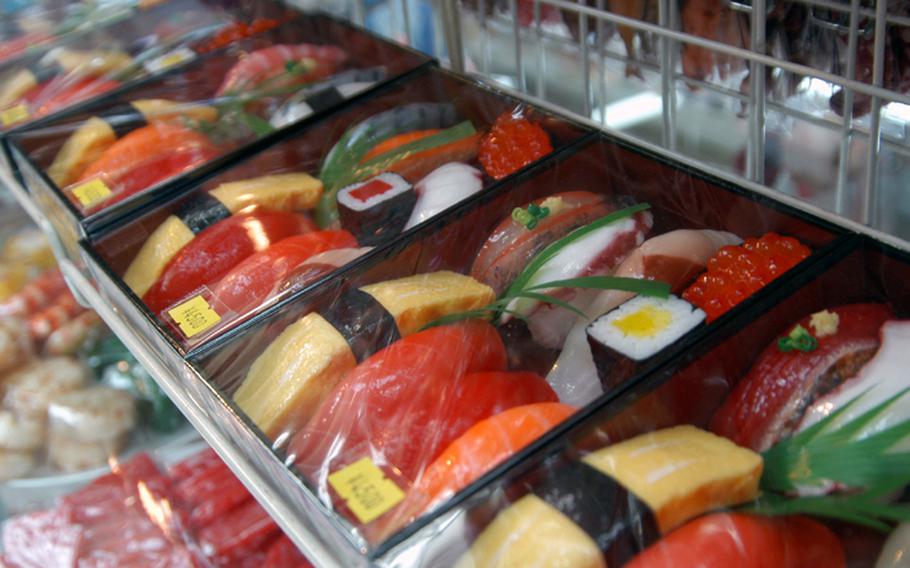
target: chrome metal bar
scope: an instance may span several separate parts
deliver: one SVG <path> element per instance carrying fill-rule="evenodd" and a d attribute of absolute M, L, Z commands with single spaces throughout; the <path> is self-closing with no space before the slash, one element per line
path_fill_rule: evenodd
<path fill-rule="evenodd" d="M 451 68 L 457 72 L 464 72 L 465 68 L 463 47 L 461 42 L 462 38 L 460 17 L 458 9 L 458 0 L 442 0 L 441 2 L 443 13 L 443 22 L 449 60 Z"/>
<path fill-rule="evenodd" d="M 844 3 L 840 3 L 829 0 L 799 0 L 801 3 L 812 6 L 823 7 L 835 11 L 846 13 L 853 13 L 852 6 L 848 6 Z M 886 15 L 885 22 L 902 26 L 910 26 L 910 18 L 904 16 Z M 860 7 L 858 13 L 862 16 L 878 18 L 879 16 L 878 9 L 874 10 L 867 8 Z"/>
<path fill-rule="evenodd" d="M 674 75 L 675 63 L 672 50 L 674 44 L 670 38 L 660 37 L 660 63 L 662 114 L 662 140 L 665 147 L 671 150 L 675 149 L 674 113 L 675 109 L 675 82 Z M 672 9 L 670 0 L 660 0 L 658 4 L 658 19 L 660 27 L 672 29 L 671 18 Z"/>
<path fill-rule="evenodd" d="M 514 51 L 516 80 L 516 84 L 521 91 L 526 91 L 526 84 L 524 78 L 524 70 L 522 56 L 522 47 L 520 23 L 518 16 L 518 0 L 510 0 L 510 11 L 513 16 L 512 29 L 514 40 Z"/>
<path fill-rule="evenodd" d="M 580 54 L 582 66 L 584 99 L 583 97 L 583 115 L 591 117 L 591 96 L 590 73 L 590 63 L 588 39 L 588 26 L 587 17 L 583 14 L 579 14 L 579 28 Z"/>
<path fill-rule="evenodd" d="M 486 6 L 487 0 L 479 0 L 478 5 L 478 17 L 480 22 L 481 32 L 481 69 L 486 76 L 490 73 L 489 67 L 490 61 L 489 30 L 488 19 L 486 13 Z"/>
<path fill-rule="evenodd" d="M 844 109 L 839 152 L 837 182 L 835 197 L 835 212 L 839 214 L 846 214 L 847 206 L 847 187 L 848 165 L 852 141 L 852 131 L 854 92 L 847 88 L 844 92 Z M 849 28 L 846 78 L 855 79 L 857 52 L 857 40 L 859 21 L 859 0 L 851 0 L 851 7 Z"/>
<path fill-rule="evenodd" d="M 747 156 L 747 177 L 758 183 L 764 183 L 765 147 L 765 112 L 766 107 L 765 66 L 757 61 L 751 61 L 750 66 L 749 84 L 750 90 L 748 158 Z M 766 53 L 766 9 L 765 0 L 753 0 L 753 9 L 751 19 L 751 49 L 760 53 Z"/>
<path fill-rule="evenodd" d="M 353 18 L 356 23 L 362 26 L 365 26 L 366 17 L 366 13 L 365 0 L 355 0 L 353 8 Z"/>
<path fill-rule="evenodd" d="M 536 96 L 543 98 L 545 97 L 543 59 L 544 61 L 545 53 L 543 46 L 543 38 L 541 20 L 541 6 L 539 0 L 534 0 L 533 9 L 534 26 L 536 41 L 536 51 L 537 55 L 535 72 L 536 76 Z"/>
<path fill-rule="evenodd" d="M 561 0 L 541 0 L 541 2 L 576 13 L 582 13 L 595 18 L 631 27 L 637 30 L 652 32 L 659 36 L 702 47 L 749 61 L 754 61 L 767 66 L 779 68 L 794 74 L 818 78 L 835 85 L 851 88 L 858 92 L 888 100 L 910 105 L 910 95 L 899 93 L 858 81 L 846 79 L 838 75 L 803 65 L 782 60 L 760 53 L 672 30 L 666 30 L 657 25 L 607 12 L 599 12 L 594 8 Z"/>
<path fill-rule="evenodd" d="M 411 26 L 410 13 L 408 4 L 408 0 L 401 0 L 401 4 L 403 21 L 404 26 L 405 36 L 408 45 L 413 45 L 411 30 Z"/>
<path fill-rule="evenodd" d="M 606 41 L 605 37 L 606 31 L 603 19 L 597 19 L 595 27 L 598 66 L 597 64 L 597 98 L 595 107 L 601 111 L 599 113 L 602 124 L 606 125 L 606 114 L 605 110 L 607 97 L 606 54 Z M 602 11 L 606 9 L 605 6 L 606 0 L 597 0 L 595 4 L 598 10 Z"/>
<path fill-rule="evenodd" d="M 870 133 L 867 162 L 866 181 L 860 216 L 861 221 L 866 225 L 875 225 L 879 217 L 879 209 L 876 203 L 878 172 L 878 163 L 881 141 L 881 99 L 873 95 L 872 103 Z M 876 13 L 873 66 L 873 84 L 878 87 L 882 87 L 883 79 L 887 22 L 885 18 L 888 0 L 876 0 Z"/>

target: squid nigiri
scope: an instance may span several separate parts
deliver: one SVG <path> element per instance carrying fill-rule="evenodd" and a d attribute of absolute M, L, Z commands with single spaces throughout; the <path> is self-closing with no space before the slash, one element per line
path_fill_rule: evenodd
<path fill-rule="evenodd" d="M 687 285 L 704 270 L 707 262 L 722 246 L 742 243 L 740 238 L 728 232 L 705 230 L 676 230 L 649 239 L 630 253 L 614 272 L 614 276 L 659 280 L 669 283 L 675 292 Z M 586 328 L 592 320 L 578 318 L 568 335 L 559 358 L 547 378 L 559 395 L 562 402 L 581 406 L 587 404 L 603 392 L 586 335 Z M 602 291 L 591 303 L 585 312 L 593 319 L 612 310 L 633 297 L 633 293 L 615 290 Z"/>
<path fill-rule="evenodd" d="M 153 286 L 141 297 L 149 310 L 157 315 L 194 291 L 215 282 L 239 263 L 256 252 L 267 248 L 270 244 L 299 233 L 308 232 L 316 228 L 306 216 L 285 212 L 260 211 L 252 213 L 233 216 L 210 227 L 201 233 L 172 259 Z"/>
<path fill-rule="evenodd" d="M 238 93 L 255 87 L 268 80 L 270 89 L 320 80 L 332 74 L 347 58 L 346 52 L 338 47 L 302 43 L 294 45 L 283 44 L 270 46 L 253 52 L 242 59 L 229 70 L 217 92 L 218 96 L 231 93 Z"/>
<path fill-rule="evenodd" d="M 459 162 L 451 162 L 437 168 L 419 182 L 416 186 L 417 200 L 411 215 L 404 228 L 405 230 L 420 224 L 461 201 L 480 191 L 483 187 L 482 175 L 480 171 L 473 167 Z"/>

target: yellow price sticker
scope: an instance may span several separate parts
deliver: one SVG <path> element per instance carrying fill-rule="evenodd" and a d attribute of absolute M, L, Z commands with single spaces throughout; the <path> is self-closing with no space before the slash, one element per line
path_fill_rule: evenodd
<path fill-rule="evenodd" d="M 149 72 L 154 73 L 193 59 L 197 54 L 190 49 L 185 47 L 181 47 L 171 52 L 146 62 L 145 67 Z"/>
<path fill-rule="evenodd" d="M 209 329 L 221 321 L 221 317 L 209 304 L 202 295 L 198 295 L 169 310 L 168 314 L 178 325 L 182 333 L 188 338 L 192 337 Z"/>
<path fill-rule="evenodd" d="M 72 193 L 84 208 L 88 208 L 103 201 L 112 194 L 111 190 L 102 179 L 96 178 L 83 183 L 73 188 Z"/>
<path fill-rule="evenodd" d="M 5 127 L 9 127 L 26 120 L 31 117 L 27 106 L 23 103 L 4 110 L 0 112 L 0 122 Z"/>
<path fill-rule="evenodd" d="M 338 494 L 344 499 L 351 510 L 360 521 L 365 524 L 370 522 L 388 511 L 404 499 L 404 493 L 393 481 L 386 479 L 382 470 L 371 461 L 370 457 L 364 457 L 356 462 L 328 476 L 328 481 Z"/>

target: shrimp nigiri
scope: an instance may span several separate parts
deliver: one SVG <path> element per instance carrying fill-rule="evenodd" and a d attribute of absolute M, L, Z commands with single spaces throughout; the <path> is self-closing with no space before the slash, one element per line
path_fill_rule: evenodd
<path fill-rule="evenodd" d="M 306 83 L 322 79 L 332 74 L 338 66 L 346 60 L 347 56 L 345 51 L 337 47 L 302 43 L 293 45 L 281 44 L 268 47 L 253 52 L 233 66 L 228 72 L 217 92 L 219 96 L 230 93 L 236 93 L 253 87 L 267 80 L 275 78 L 284 73 L 287 77 L 270 85 L 271 89 L 289 85 Z M 301 64 L 303 70 L 299 73 L 289 73 L 289 66 L 295 63 Z"/>

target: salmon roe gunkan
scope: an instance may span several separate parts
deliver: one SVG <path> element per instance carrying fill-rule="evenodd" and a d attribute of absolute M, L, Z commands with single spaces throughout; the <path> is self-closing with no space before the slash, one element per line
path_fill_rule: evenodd
<path fill-rule="evenodd" d="M 505 177 L 549 153 L 553 150 L 547 131 L 518 114 L 508 112 L 499 116 L 489 131 L 481 140 L 478 158 L 487 174 L 497 180 Z"/>
<path fill-rule="evenodd" d="M 723 247 L 708 261 L 707 269 L 683 294 L 683 298 L 706 312 L 708 322 L 713 321 L 810 255 L 810 249 L 794 238 L 781 236 L 774 233 L 769 233 L 759 238 L 746 239 L 742 245 L 732 245 Z"/>

